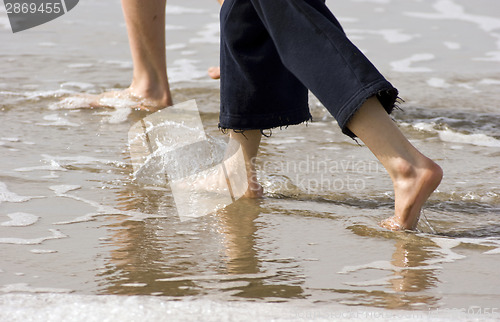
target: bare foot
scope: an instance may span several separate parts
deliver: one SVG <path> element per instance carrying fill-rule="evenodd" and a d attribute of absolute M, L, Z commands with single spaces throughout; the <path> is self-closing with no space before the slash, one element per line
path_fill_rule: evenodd
<path fill-rule="evenodd" d="M 419 166 L 412 166 L 402 160 L 399 166 L 399 177 L 393 179 L 395 195 L 395 215 L 381 222 L 380 225 L 385 228 L 395 231 L 402 230 L 412 230 L 416 228 L 419 219 L 422 206 L 440 183 L 443 175 L 442 169 L 435 163 L 423 155 Z"/>
<path fill-rule="evenodd" d="M 264 195 L 263 187 L 258 183 L 256 183 L 249 187 L 243 196 L 244 198 L 248 198 L 255 199 L 262 198 Z"/>
<path fill-rule="evenodd" d="M 134 94 L 130 88 L 120 91 L 111 91 L 96 95 L 92 94 L 78 94 L 73 96 L 67 97 L 51 106 L 52 109 L 70 109 L 93 108 L 128 108 L 145 111 L 155 112 L 173 104 L 170 97 L 162 99 L 155 99 L 143 97 Z"/>
<path fill-rule="evenodd" d="M 257 180 L 256 171 L 253 169 L 246 166 L 243 153 L 234 153 L 232 156 L 225 160 L 211 172 L 203 176 L 198 176 L 195 181 L 191 185 L 191 187 L 199 191 L 225 192 L 230 194 L 231 198 L 235 200 L 242 198 L 249 198 L 254 199 L 264 197 L 263 188 Z"/>
<path fill-rule="evenodd" d="M 92 95 L 93 100 L 90 104 L 90 107 L 94 108 L 107 107 L 127 106 L 133 109 L 154 112 L 164 108 L 173 104 L 170 99 L 154 99 L 142 96 L 137 95 L 129 88 L 121 91 L 115 91 L 105 92 L 101 94 L 97 95 Z"/>
<path fill-rule="evenodd" d="M 208 70 L 208 72 L 209 76 L 213 79 L 220 79 L 220 67 L 210 67 Z"/>

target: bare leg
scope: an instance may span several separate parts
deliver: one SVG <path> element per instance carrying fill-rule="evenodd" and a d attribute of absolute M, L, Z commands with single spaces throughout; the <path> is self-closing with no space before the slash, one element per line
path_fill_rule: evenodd
<path fill-rule="evenodd" d="M 248 130 L 243 133 L 239 133 L 232 131 L 230 133 L 230 140 L 235 140 L 241 145 L 243 152 L 245 160 L 246 169 L 248 184 L 248 189 L 244 195 L 246 197 L 253 198 L 257 198 L 262 197 L 263 193 L 262 186 L 258 183 L 256 170 L 254 161 L 257 155 L 261 139 L 261 130 Z M 231 177 L 231 169 L 228 169 L 229 174 Z"/>
<path fill-rule="evenodd" d="M 172 101 L 169 86 L 166 67 L 165 16 L 165 12 L 166 0 L 143 1 L 141 0 L 122 0 L 122 6 L 129 37 L 129 42 L 134 66 L 132 83 L 129 89 L 132 95 L 142 98 L 147 98 L 152 101 L 157 102 L 159 107 L 163 107 L 172 105 Z"/>
<path fill-rule="evenodd" d="M 248 130 L 243 133 L 238 133 L 231 130 L 229 141 L 223 163 L 223 167 L 215 167 L 213 172 L 199 176 L 193 182 L 189 182 L 185 188 L 200 192 L 209 191 L 219 193 L 230 187 L 229 193 L 236 199 L 243 197 L 250 198 L 258 198 L 263 196 L 263 187 L 258 183 L 255 162 L 261 138 L 261 134 L 260 130 Z"/>
<path fill-rule="evenodd" d="M 126 24 L 133 63 L 133 78 L 130 87 L 122 91 L 105 92 L 99 95 L 83 95 L 85 100 L 83 102 L 91 107 L 114 107 L 116 99 L 124 101 L 126 106 L 137 109 L 156 111 L 173 104 L 170 91 L 166 67 L 165 14 L 166 0 L 153 0 L 149 1 L 135 0 L 122 0 L 122 6 Z"/>
<path fill-rule="evenodd" d="M 395 214 L 381 223 L 383 227 L 394 230 L 416 229 L 422 206 L 439 184 L 442 178 L 442 169 L 434 162 L 422 154 L 406 139 L 397 126 L 387 114 L 376 98 L 370 98 L 363 105 L 348 124 L 348 128 L 362 140 L 380 161 L 388 172 L 392 180 L 395 194 Z"/>

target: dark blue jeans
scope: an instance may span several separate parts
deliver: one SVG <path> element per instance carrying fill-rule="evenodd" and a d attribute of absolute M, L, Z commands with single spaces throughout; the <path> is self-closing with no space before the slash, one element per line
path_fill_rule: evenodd
<path fill-rule="evenodd" d="M 348 121 L 367 99 L 376 95 L 388 113 L 392 111 L 397 98 L 398 92 L 378 71 L 373 65 L 346 36 L 340 24 L 322 0 L 225 0 L 221 10 L 221 106 L 219 128 L 236 130 L 265 129 L 301 123 L 311 118 L 308 106 L 308 88 L 315 95 L 336 119 L 343 132 L 352 137 L 356 136 L 347 127 Z"/>

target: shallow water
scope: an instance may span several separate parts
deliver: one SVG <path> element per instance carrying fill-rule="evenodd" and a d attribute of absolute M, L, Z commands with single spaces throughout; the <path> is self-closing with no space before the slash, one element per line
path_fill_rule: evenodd
<path fill-rule="evenodd" d="M 333 319 L 335 312 L 374 312 L 401 319 L 404 312 L 445 319 L 495 318 L 490 312 L 500 313 L 500 280 L 496 266 L 500 255 L 500 90 L 500 2 L 489 0 L 470 2 L 463 0 L 413 1 L 385 0 L 328 2 L 352 39 L 398 87 L 405 102 L 393 117 L 413 143 L 442 166 L 446 175 L 437 192 L 429 199 L 417 233 L 396 233 L 383 230 L 376 224 L 392 212 L 391 180 L 367 149 L 341 134 L 335 122 L 311 96 L 313 122 L 280 130 L 263 139 L 258 169 L 266 194 L 264 200 L 240 200 L 217 212 L 191 221 L 179 221 L 169 184 L 145 185 L 133 176 L 127 137 L 131 125 L 147 115 L 127 109 L 76 109 L 59 101 L 76 93 L 97 93 L 114 88 L 126 88 L 131 75 L 131 63 L 119 1 L 87 0 L 59 20 L 15 35 L 9 31 L 5 13 L 0 11 L 0 113 L 3 121 L 0 130 L 0 293 L 1 318 L 21 320 L 40 311 L 39 319 L 67 316 L 66 306 L 81 313 L 70 318 L 96 320 L 125 305 L 131 308 L 129 320 L 146 312 L 158 320 L 165 310 L 176 320 L 197 320 L 189 312 L 233 319 Z M 219 82 L 206 79 L 206 68 L 218 62 L 217 4 L 199 0 L 171 0 L 167 12 L 167 41 L 169 73 L 176 103 L 196 99 L 206 133 L 217 139 L 223 138 L 217 129 Z M 377 316 L 345 315 L 340 318 L 373 318 Z M 141 295 L 123 299 L 111 295 Z"/>

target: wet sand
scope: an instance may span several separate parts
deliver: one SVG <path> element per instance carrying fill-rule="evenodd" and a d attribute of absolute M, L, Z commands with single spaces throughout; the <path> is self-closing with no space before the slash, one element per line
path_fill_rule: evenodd
<path fill-rule="evenodd" d="M 496 264 L 500 253 L 500 111 L 498 106 L 500 79 L 500 5 L 493 0 L 470 3 L 466 1 L 349 1 L 328 3 L 353 40 L 400 90 L 404 102 L 393 117 L 413 143 L 442 166 L 446 175 L 437 192 L 430 198 L 416 233 L 395 233 L 379 228 L 378 222 L 392 213 L 392 186 L 384 170 L 367 149 L 341 134 L 336 123 L 313 96 L 310 103 L 314 122 L 273 131 L 272 137 L 263 139 L 258 169 L 266 194 L 263 200 L 237 202 L 220 211 L 191 221 L 179 221 L 169 184 L 143 185 L 134 176 L 126 137 L 131 126 L 146 115 L 126 109 L 76 109 L 60 100 L 78 93 L 94 93 L 127 87 L 131 74 L 131 61 L 119 2 L 87 0 L 59 20 L 19 34 L 9 32 L 5 13 L 0 11 L 0 115 L 0 252 L 0 318 L 21 321 L 28 317 L 40 320 L 65 316 L 70 320 L 97 319 L 111 315 L 124 320 L 146 315 L 158 320 L 167 314 L 173 320 L 256 320 L 425 319 L 446 320 L 499 319 L 500 281 Z M 196 99 L 207 135 L 222 138 L 217 128 L 219 83 L 208 78 L 205 70 L 218 62 L 217 2 L 171 0 L 167 12 L 167 58 L 175 103 Z M 127 316 L 120 308 L 127 305 Z"/>

